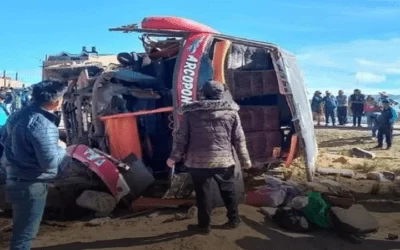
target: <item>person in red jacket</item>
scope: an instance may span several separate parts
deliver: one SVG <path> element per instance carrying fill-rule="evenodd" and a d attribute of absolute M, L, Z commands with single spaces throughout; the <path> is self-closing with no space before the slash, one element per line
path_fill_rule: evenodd
<path fill-rule="evenodd" d="M 372 121 L 371 117 L 374 113 L 378 111 L 378 104 L 375 100 L 370 94 L 366 99 L 365 103 L 364 104 L 364 113 L 367 119 L 368 128 L 372 128 Z"/>

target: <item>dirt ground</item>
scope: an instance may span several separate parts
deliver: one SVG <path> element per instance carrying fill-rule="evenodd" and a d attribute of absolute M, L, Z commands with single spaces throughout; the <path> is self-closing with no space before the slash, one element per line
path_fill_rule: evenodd
<path fill-rule="evenodd" d="M 190 234 L 185 230 L 188 224 L 195 223 L 195 219 L 171 222 L 166 222 L 176 211 L 163 211 L 133 219 L 108 221 L 100 226 L 90 227 L 83 222 L 55 223 L 46 223 L 42 226 L 38 237 L 34 244 L 35 249 L 54 250 L 114 249 L 191 250 L 213 249 L 228 250 L 242 249 L 251 250 L 259 249 L 306 250 L 338 249 L 365 250 L 400 250 L 400 241 L 389 241 L 384 239 L 390 234 L 400 235 L 400 204 L 395 196 L 386 193 L 379 194 L 371 197 L 374 199 L 389 198 L 395 202 L 389 203 L 368 203 L 367 208 L 381 224 L 379 232 L 366 239 L 362 245 L 353 245 L 339 238 L 334 233 L 321 231 L 311 234 L 295 234 L 286 232 L 277 228 L 254 207 L 242 206 L 240 212 L 242 216 L 243 223 L 237 230 L 227 231 L 217 227 L 225 222 L 225 214 L 224 209 L 217 209 L 213 215 L 214 229 L 210 236 L 194 235 Z M 389 151 L 376 151 L 377 159 L 373 160 L 359 159 L 349 157 L 347 151 L 353 147 L 372 148 L 376 143 L 369 138 L 368 132 L 363 132 L 340 130 L 322 129 L 317 132 L 321 153 L 319 160 L 319 167 L 329 167 L 354 169 L 360 172 L 367 172 L 373 170 L 391 170 L 400 174 L 400 136 L 396 136 L 393 149 Z M 371 198 L 370 190 L 377 182 L 362 180 L 357 180 L 335 177 L 337 181 L 355 190 L 362 191 Z M 301 163 L 295 163 L 293 169 L 293 179 L 302 179 L 304 171 Z M 0 233 L 0 248 L 6 249 L 10 233 Z M 0 227 L 6 225 L 10 220 L 0 219 Z M 347 160 L 335 163 L 335 159 L 343 157 Z"/>

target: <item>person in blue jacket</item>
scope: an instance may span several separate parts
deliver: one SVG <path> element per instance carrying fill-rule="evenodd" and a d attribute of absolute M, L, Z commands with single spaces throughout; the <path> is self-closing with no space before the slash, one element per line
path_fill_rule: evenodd
<path fill-rule="evenodd" d="M 330 125 L 329 124 L 329 119 L 330 117 L 332 121 L 332 125 L 335 126 L 336 124 L 335 112 L 337 108 L 338 102 L 337 104 L 337 99 L 332 95 L 330 91 L 326 91 L 326 95 L 323 99 L 325 110 L 326 126 Z"/>
<path fill-rule="evenodd" d="M 320 126 L 322 111 L 322 107 L 323 99 L 322 94 L 320 91 L 316 91 L 314 94 L 314 95 L 311 102 L 311 107 L 314 118 L 315 119 L 317 120 L 317 126 Z"/>
<path fill-rule="evenodd" d="M 5 124 L 9 115 L 9 113 L 4 102 L 7 96 L 2 93 L 0 93 L 0 131 Z"/>
<path fill-rule="evenodd" d="M 4 103 L 4 101 L 6 98 L 5 94 L 1 93 L 0 94 L 0 136 L 1 136 L 4 126 L 5 125 L 9 115 L 8 111 Z M 2 145 L 0 143 L 0 159 L 3 153 L 3 149 L 4 149 Z M 0 172 L 4 170 L 3 169 L 0 165 Z"/>
<path fill-rule="evenodd" d="M 58 146 L 59 134 L 56 124 L 58 121 L 58 117 L 54 115 L 54 111 L 60 106 L 66 87 L 63 83 L 57 81 L 47 80 L 34 85 L 32 94 L 33 102 L 28 106 L 10 115 L 6 124 L 0 141 L 4 148 L 4 154 L 2 160 L 2 165 L 6 170 L 6 187 L 7 197 L 12 206 L 13 218 L 13 226 L 12 237 L 10 245 L 11 250 L 31 249 L 32 240 L 36 237 L 45 207 L 47 194 L 47 182 L 56 177 L 69 163 L 71 158 L 67 155 L 66 150 Z"/>
<path fill-rule="evenodd" d="M 384 100 L 382 101 L 383 109 L 381 113 L 381 114 L 378 118 L 378 144 L 375 148 L 382 148 L 383 146 L 383 138 L 385 137 L 386 142 L 388 151 L 390 149 L 392 145 L 393 133 L 393 126 L 395 122 L 398 118 L 398 115 L 396 111 L 392 106 L 391 108 L 391 104 L 389 100 Z"/>

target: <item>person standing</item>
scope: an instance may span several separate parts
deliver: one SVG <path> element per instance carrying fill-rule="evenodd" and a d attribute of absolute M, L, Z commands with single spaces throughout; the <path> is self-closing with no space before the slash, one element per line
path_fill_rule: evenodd
<path fill-rule="evenodd" d="M 372 127 L 371 126 L 372 134 L 372 139 L 373 139 L 377 138 L 377 134 L 379 126 L 379 119 L 380 113 L 376 112 L 375 112 L 370 116 Z"/>
<path fill-rule="evenodd" d="M 21 92 L 19 91 L 14 91 L 14 94 L 15 100 L 12 106 L 13 113 L 14 112 L 20 110 L 22 106 Z"/>
<path fill-rule="evenodd" d="M 392 144 L 393 130 L 393 126 L 395 122 L 398 118 L 398 115 L 396 111 L 392 106 L 391 108 L 391 104 L 389 100 L 384 100 L 382 101 L 383 109 L 378 119 L 378 144 L 375 148 L 382 148 L 383 146 L 383 137 L 385 137 L 386 142 L 388 151 L 391 148 Z"/>
<path fill-rule="evenodd" d="M 22 93 L 21 96 L 21 103 L 22 107 L 24 107 L 28 106 L 29 102 L 30 102 L 29 91 L 25 88 Z"/>
<path fill-rule="evenodd" d="M 3 93 L 0 93 L 0 138 L 3 131 L 5 123 L 6 124 L 9 114 L 7 109 L 4 103 L 4 101 L 6 97 Z M 0 159 L 3 153 L 4 148 L 3 147 L 0 142 Z M 0 170 L 1 172 L 2 168 L 0 165 Z"/>
<path fill-rule="evenodd" d="M 228 229 L 233 229 L 238 227 L 240 223 L 238 208 L 238 202 L 235 187 L 234 175 L 235 169 L 234 148 L 238 156 L 242 168 L 245 169 L 251 168 L 251 163 L 247 147 L 244 133 L 238 113 L 239 107 L 234 101 L 227 97 L 225 84 L 213 81 L 209 81 L 203 86 L 202 91 L 204 100 L 189 104 L 182 107 L 183 118 L 174 139 L 172 152 L 167 162 L 168 167 L 172 167 L 178 162 L 185 158 L 185 165 L 191 175 L 195 189 L 198 212 L 198 225 L 189 225 L 188 229 L 199 233 L 206 234 L 211 233 L 210 218 L 212 210 L 212 198 L 214 195 L 212 192 L 212 185 L 214 181 L 217 183 L 223 200 L 227 209 L 228 222 L 223 226 Z"/>
<path fill-rule="evenodd" d="M 321 124 L 322 107 L 323 101 L 322 92 L 318 91 L 317 90 L 314 94 L 314 95 L 311 102 L 311 107 L 314 118 L 315 119 L 317 120 L 317 126 L 320 126 Z"/>
<path fill-rule="evenodd" d="M 352 112 L 353 120 L 353 127 L 357 127 L 355 126 L 361 127 L 361 121 L 363 113 L 364 107 L 365 97 L 361 92 L 361 90 L 357 89 L 355 89 L 353 94 L 350 96 L 349 101 L 350 107 Z"/>
<path fill-rule="evenodd" d="M 364 113 L 367 119 L 367 122 L 368 128 L 372 128 L 372 122 L 371 117 L 374 113 L 374 112 L 378 111 L 378 104 L 375 100 L 370 94 L 369 96 L 367 96 L 364 106 Z"/>
<path fill-rule="evenodd" d="M 70 162 L 70 158 L 67 154 L 66 150 L 58 146 L 59 134 L 56 124 L 60 121 L 53 113 L 60 105 L 64 94 L 66 90 L 66 86 L 62 82 L 47 80 L 34 85 L 32 94 L 33 98 L 33 103 L 27 107 L 10 115 L 6 124 L 1 139 L 1 143 L 4 148 L 2 163 L 6 170 L 6 187 L 7 197 L 12 206 L 13 218 L 13 228 L 10 249 L 13 250 L 31 249 L 31 243 L 36 236 L 40 225 L 46 204 L 47 192 L 47 182 L 56 177 Z"/>
<path fill-rule="evenodd" d="M 9 114 L 13 113 L 12 112 L 12 107 L 15 100 L 15 97 L 14 97 L 12 89 L 11 88 L 7 90 L 6 91 L 6 99 L 4 101 L 6 108 Z"/>
<path fill-rule="evenodd" d="M 337 114 L 339 125 L 343 125 L 347 124 L 347 118 L 348 104 L 348 100 L 346 94 L 345 96 L 343 90 L 339 90 L 338 95 L 336 98 L 338 106 L 337 109 Z"/>
<path fill-rule="evenodd" d="M 326 91 L 326 95 L 323 99 L 325 110 L 326 126 L 330 125 L 329 124 L 329 119 L 330 117 L 332 121 L 332 125 L 335 126 L 336 124 L 335 113 L 337 106 L 337 99 L 332 95 L 330 91 Z"/>
<path fill-rule="evenodd" d="M 390 103 L 390 105 L 394 105 L 394 106 L 398 105 L 398 102 L 397 102 L 390 98 L 388 94 L 385 92 L 380 92 L 379 94 L 380 96 L 378 100 L 378 104 L 381 106 L 383 106 L 383 102 L 384 100 L 388 100 Z"/>

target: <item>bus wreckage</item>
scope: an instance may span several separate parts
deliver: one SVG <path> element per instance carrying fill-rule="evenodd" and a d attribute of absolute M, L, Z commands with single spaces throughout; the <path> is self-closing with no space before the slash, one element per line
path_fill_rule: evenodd
<path fill-rule="evenodd" d="M 177 164 L 174 169 L 169 169 L 165 163 L 171 150 L 174 131 L 178 129 L 181 115 L 178 109 L 201 98 L 199 90 L 207 80 L 215 80 L 226 84 L 233 98 L 240 106 L 240 114 L 253 166 L 260 168 L 283 164 L 288 167 L 297 156 L 304 155 L 308 180 L 312 180 L 318 151 L 315 139 L 312 116 L 302 76 L 294 56 L 272 44 L 224 35 L 209 27 L 191 20 L 175 17 L 148 17 L 138 24 L 109 29 L 126 33 L 138 32 L 145 52 L 125 52 L 118 54 L 118 63 L 104 67 L 100 64 L 75 64 L 65 68 L 53 66 L 47 70 L 54 70 L 52 76 L 68 82 L 68 91 L 64 98 L 62 112 L 67 148 L 74 160 L 69 169 L 50 185 L 48 207 L 56 207 L 67 213 L 78 206 L 106 215 L 112 212 L 118 204 L 127 204 L 135 209 L 191 203 L 193 190 L 190 178 L 183 164 Z M 239 163 L 236 167 L 236 183 L 239 201 L 244 203 L 246 198 L 242 174 Z M 223 204 L 217 191 L 215 193 L 215 207 Z"/>

